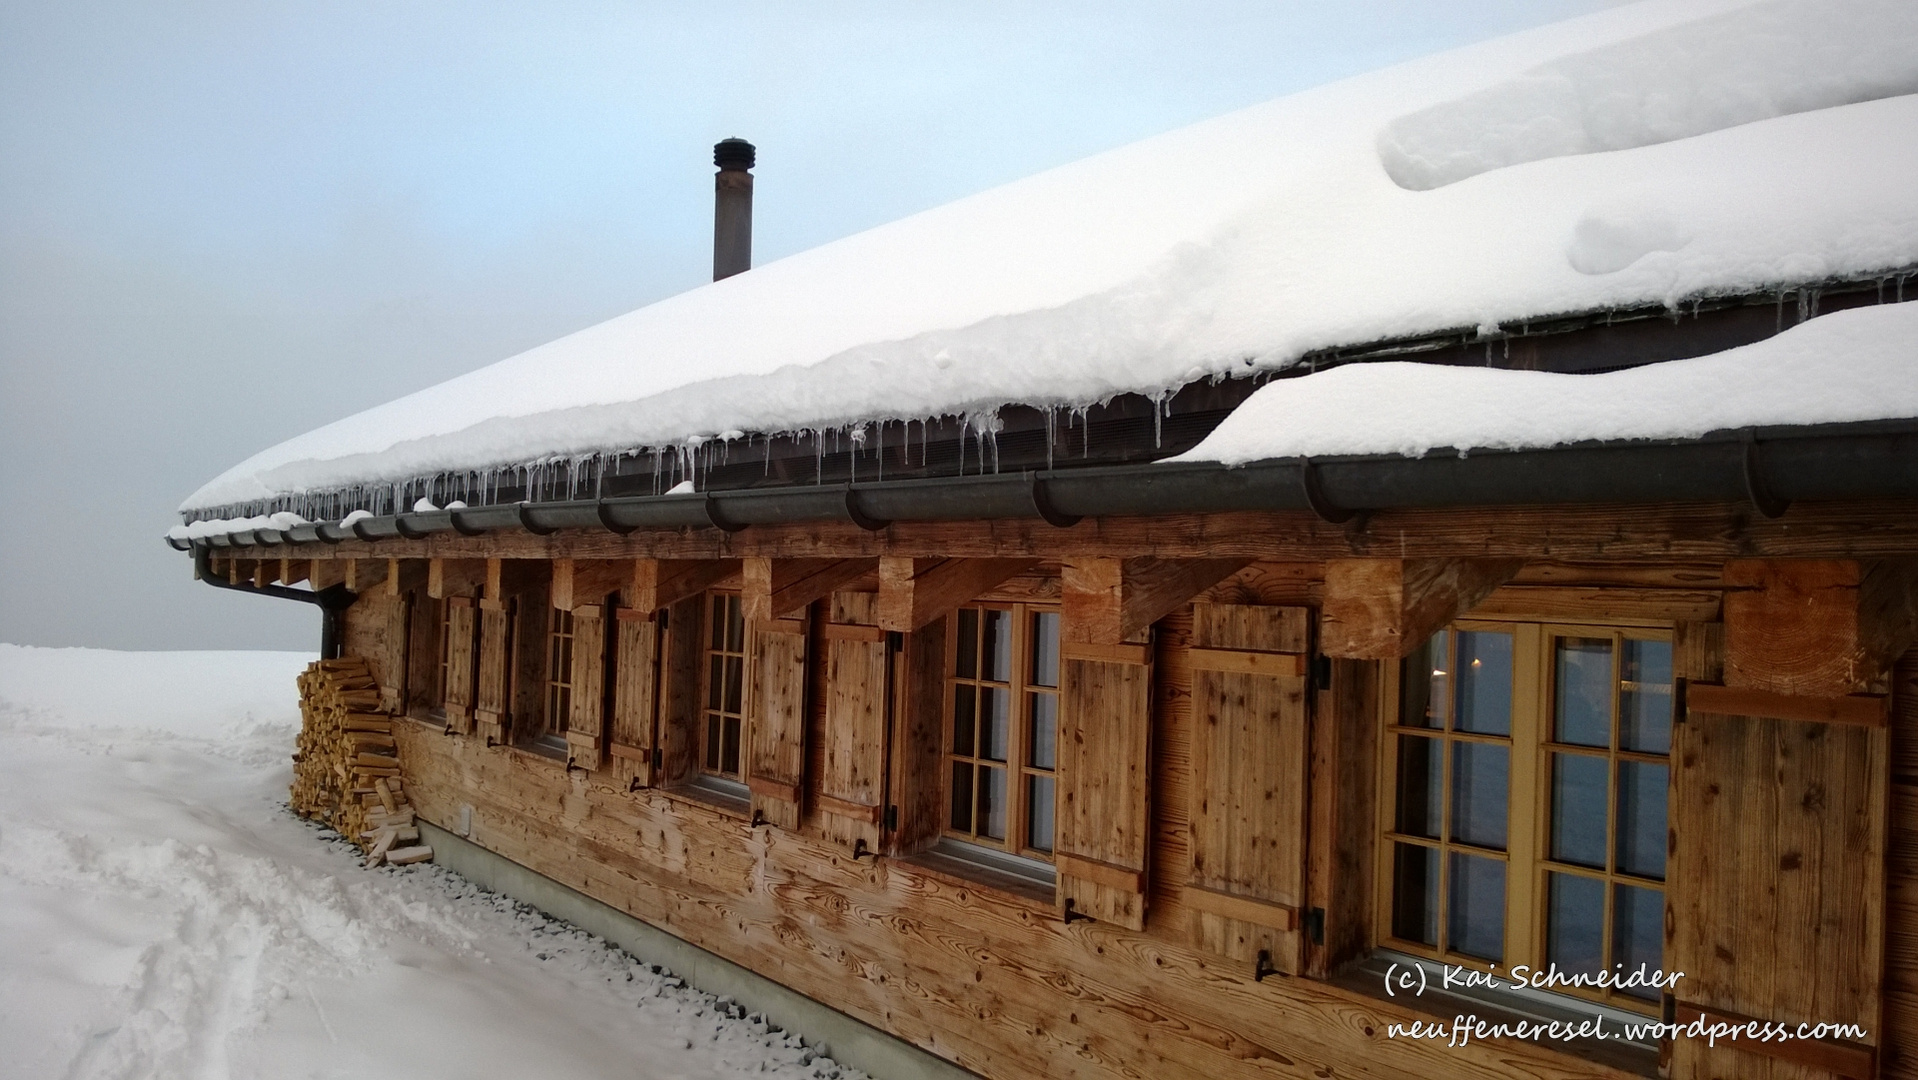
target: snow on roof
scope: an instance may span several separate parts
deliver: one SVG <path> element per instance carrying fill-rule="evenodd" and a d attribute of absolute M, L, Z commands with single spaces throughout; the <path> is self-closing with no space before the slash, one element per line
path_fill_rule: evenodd
<path fill-rule="evenodd" d="M 1918 5 L 1901 0 L 1660 0 L 1583 17 L 1307 91 L 1089 158 L 690 291 L 298 437 L 245 460 L 187 498 L 183 512 L 255 504 L 284 495 L 761 433 L 854 427 L 875 420 L 990 414 L 1007 403 L 1076 408 L 1126 392 L 1160 394 L 1203 378 L 1283 368 L 1311 350 L 1552 315 L 1805 284 L 1918 264 Z"/>
<path fill-rule="evenodd" d="M 1351 365 L 1270 383 L 1254 393 L 1195 448 L 1170 460 L 1219 462 L 1231 465 L 1276 458 L 1393 454 L 1420 457 L 1434 450 L 1541 449 L 1584 441 L 1697 438 L 1711 432 L 1757 427 L 1918 418 L 1918 302 L 1846 310 L 1818 317 L 1764 341 L 1711 355 L 1600 374 L 1571 374 L 1394 362 Z"/>

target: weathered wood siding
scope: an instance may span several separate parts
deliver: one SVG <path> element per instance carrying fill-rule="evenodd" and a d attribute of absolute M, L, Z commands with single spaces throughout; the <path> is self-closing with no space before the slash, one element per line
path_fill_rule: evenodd
<path fill-rule="evenodd" d="M 1888 901 L 1886 911 L 1886 976 L 1884 996 L 1883 1076 L 1900 1080 L 1918 1079 L 1918 650 L 1906 652 L 1894 669 L 1888 853 Z"/>
<path fill-rule="evenodd" d="M 1201 946 L 1200 912 L 1185 901 L 1191 868 L 1194 785 L 1193 609 L 1160 620 L 1137 662 L 1073 659 L 1086 680 L 1094 667 L 1118 667 L 1117 682 L 1081 699 L 1079 728 L 1088 738 L 1080 775 L 1100 768 L 1099 787 L 1138 821 L 1124 833 L 1085 836 L 1086 857 L 1143 871 L 1149 896 L 1093 881 L 1114 903 L 1088 898 L 1084 919 L 1063 920 L 1057 906 L 970 884 L 906 858 L 854 856 L 821 796 L 872 798 L 870 725 L 889 716 L 873 692 L 891 694 L 893 754 L 882 764 L 886 802 L 900 807 L 893 847 L 913 851 L 935 835 L 943 809 L 925 781 L 936 774 L 945 623 L 906 636 L 888 675 L 884 642 L 859 629 L 782 636 L 799 645 L 824 641 L 823 655 L 790 659 L 815 682 L 839 669 L 851 677 L 836 705 L 831 688 L 813 687 L 819 730 L 800 733 L 811 763 L 795 779 L 807 811 L 797 828 L 754 826 L 747 817 L 661 789 L 637 789 L 614 768 L 590 772 L 401 724 L 399 741 L 415 803 L 426 820 L 452 826 L 471 805 L 475 842 L 990 1077 L 1242 1079 L 1283 1077 L 1575 1077 L 1619 1075 L 1540 1047 L 1506 1042 L 1445 1050 L 1385 1036 L 1386 1025 L 1418 1016 L 1397 1003 L 1300 976 L 1254 980 L 1254 961 Z M 1310 600 L 1310 573 L 1251 569 L 1207 594 L 1225 604 L 1296 604 Z M 1310 647 L 1304 613 L 1294 608 L 1258 622 L 1263 638 L 1233 638 L 1209 624 L 1210 640 L 1275 654 Z M 1280 686 L 1271 708 L 1286 769 L 1304 770 L 1305 680 L 1292 679 L 1299 697 Z M 1271 901 L 1274 875 L 1298 904 L 1304 868 L 1298 851 L 1245 886 Z M 834 626 L 865 627 L 862 602 L 835 599 L 814 609 Z M 1056 593 L 1058 577 L 1038 575 L 1005 587 L 1038 599 Z M 1237 838 L 1215 837 L 1224 866 L 1235 866 Z M 1067 782 L 1068 723 L 1061 722 L 1061 786 Z M 1285 813 L 1285 832 L 1310 826 Z"/>

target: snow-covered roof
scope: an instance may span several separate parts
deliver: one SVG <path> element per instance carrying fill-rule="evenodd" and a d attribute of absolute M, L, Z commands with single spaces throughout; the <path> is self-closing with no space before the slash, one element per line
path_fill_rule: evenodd
<path fill-rule="evenodd" d="M 1283 368 L 1310 351 L 1450 329 L 1819 282 L 1918 264 L 1918 5 L 1905 0 L 1654 0 L 1519 34 L 1307 91 L 1090 158 L 704 286 L 295 438 L 243 461 L 187 498 L 183 512 L 262 503 L 279 496 L 511 464 L 898 419 L 991 414 L 1008 403 L 1078 408 L 1126 392 L 1161 395 L 1195 380 Z M 1348 378 L 1383 379 L 1399 365 Z"/>

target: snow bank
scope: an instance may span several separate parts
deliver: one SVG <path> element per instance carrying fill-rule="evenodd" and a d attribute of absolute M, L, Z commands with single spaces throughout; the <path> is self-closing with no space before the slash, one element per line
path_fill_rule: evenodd
<path fill-rule="evenodd" d="M 1435 450 L 1544 448 L 1587 440 L 1678 439 L 1745 427 L 1918 417 L 1918 302 L 1837 312 L 1817 318 L 1765 341 L 1717 354 L 1603 374 L 1582 375 L 1399 363 L 1358 364 L 1273 382 L 1258 390 L 1196 447 L 1172 460 L 1242 464 L 1255 460 L 1308 456 L 1383 454 L 1419 456 Z"/>
<path fill-rule="evenodd" d="M 736 435 L 855 426 L 873 420 L 990 413 L 1007 402 L 1072 408 L 1128 391 L 1154 395 L 1204 377 L 1282 367 L 1315 349 L 1536 317 L 1876 273 L 1918 262 L 1918 6 L 1907 0 L 1658 0 L 1585 17 L 1308 91 L 1062 167 L 691 291 L 285 442 L 240 463 L 187 498 L 183 511 L 240 507 L 281 496 Z"/>
<path fill-rule="evenodd" d="M 26 724 L 37 729 L 118 729 L 211 739 L 262 728 L 292 729 L 301 722 L 294 679 L 318 655 L 295 652 L 126 652 L 79 648 L 48 649 L 0 643 L 0 725 Z"/>
<path fill-rule="evenodd" d="M 123 653 L 0 646 L 0 1075 L 78 1080 L 353 1077 L 693 1080 L 859 1077 L 803 1043 L 584 934 L 430 866 L 365 871 L 352 850 L 283 811 L 293 730 L 286 722 L 234 733 L 229 722 L 295 718 L 294 672 L 308 657 L 277 653 Z"/>

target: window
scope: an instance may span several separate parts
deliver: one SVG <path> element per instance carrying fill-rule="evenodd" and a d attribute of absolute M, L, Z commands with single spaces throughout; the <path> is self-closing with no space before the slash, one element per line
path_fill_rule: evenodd
<path fill-rule="evenodd" d="M 1478 967 L 1556 964 L 1561 972 L 1592 975 L 1622 965 L 1625 972 L 1661 967 L 1667 778 L 1672 716 L 1672 656 L 1669 636 L 1658 631 L 1461 623 L 1437 634 L 1405 661 L 1399 680 L 1398 709 L 1385 739 L 1380 935 L 1389 945 L 1429 957 Z M 1656 1002 L 1656 989 L 1568 991 L 1643 1011 Z"/>
<path fill-rule="evenodd" d="M 951 617 L 946 704 L 948 837 L 998 848 L 1013 854 L 1048 860 L 1053 847 L 1055 750 L 1059 678 L 1059 614 L 1055 609 L 1023 605 L 1000 607 L 965 607 Z"/>
<path fill-rule="evenodd" d="M 745 629 L 739 592 L 715 591 L 707 594 L 702 640 L 704 656 L 702 670 L 704 710 L 701 737 L 700 771 L 706 775 L 742 782 L 741 755 L 744 721 Z"/>
<path fill-rule="evenodd" d="M 544 726 L 541 736 L 547 740 L 557 739 L 563 742 L 571 706 L 574 635 L 574 620 L 571 611 L 556 608 L 549 611 L 547 659 L 545 675 Z"/>

